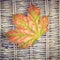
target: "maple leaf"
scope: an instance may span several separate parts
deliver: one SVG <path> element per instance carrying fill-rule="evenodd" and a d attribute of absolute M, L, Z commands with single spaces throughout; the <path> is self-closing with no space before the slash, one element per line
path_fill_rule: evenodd
<path fill-rule="evenodd" d="M 28 10 L 28 13 L 26 17 L 24 14 L 17 14 L 13 15 L 13 20 L 12 20 L 14 25 L 17 27 L 13 30 L 8 31 L 6 34 L 6 35 L 8 39 L 11 43 L 17 43 L 18 45 L 18 47 L 22 48 L 26 48 L 33 45 L 35 42 L 36 41 L 37 41 L 39 37 L 40 37 L 45 33 L 48 31 L 48 17 L 46 16 L 41 16 L 40 13 L 40 9 L 37 7 L 31 4 Z"/>

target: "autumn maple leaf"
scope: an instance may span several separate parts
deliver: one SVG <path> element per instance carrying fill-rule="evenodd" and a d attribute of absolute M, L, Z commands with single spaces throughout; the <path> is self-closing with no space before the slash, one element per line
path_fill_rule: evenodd
<path fill-rule="evenodd" d="M 13 30 L 8 31 L 6 34 L 6 35 L 8 39 L 11 43 L 17 43 L 18 45 L 18 47 L 22 48 L 26 48 L 33 45 L 35 42 L 36 41 L 37 41 L 39 37 L 40 37 L 48 31 L 48 17 L 46 16 L 41 17 L 40 13 L 40 9 L 35 6 L 31 4 L 28 10 L 28 13 L 26 17 L 24 14 L 17 14 L 13 15 L 13 20 L 12 20 L 14 25 L 17 27 Z"/>

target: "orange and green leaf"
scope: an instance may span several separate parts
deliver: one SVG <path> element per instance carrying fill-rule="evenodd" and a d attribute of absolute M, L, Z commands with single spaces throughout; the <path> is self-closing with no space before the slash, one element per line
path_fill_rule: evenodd
<path fill-rule="evenodd" d="M 33 45 L 35 42 L 36 41 L 37 41 L 39 37 L 40 37 L 48 31 L 48 17 L 46 16 L 41 16 L 40 11 L 41 10 L 37 7 L 31 4 L 28 10 L 28 13 L 26 17 L 24 14 L 17 14 L 13 15 L 13 20 L 12 20 L 14 25 L 17 27 L 13 30 L 8 31 L 6 34 L 7 37 L 11 43 L 17 43 L 18 45 L 18 47 L 22 48 L 26 48 Z"/>

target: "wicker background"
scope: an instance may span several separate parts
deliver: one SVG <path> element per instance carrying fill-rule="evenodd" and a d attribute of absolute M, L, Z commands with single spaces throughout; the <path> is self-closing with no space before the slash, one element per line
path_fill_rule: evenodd
<path fill-rule="evenodd" d="M 59 41 L 60 37 L 60 30 L 59 32 L 60 28 L 60 0 L 0 0 L 0 60 L 60 60 L 60 39 Z M 29 6 L 31 2 L 38 7 L 41 8 L 41 13 L 42 15 L 46 15 L 50 14 L 49 19 L 49 32 L 48 32 L 45 34 L 40 38 L 38 40 L 33 47 L 31 47 L 27 49 L 23 49 L 17 48 L 17 47 L 16 43 L 15 45 L 10 43 L 9 42 L 5 36 L 2 35 L 11 29 L 14 29 L 14 25 L 12 23 L 12 14 L 22 13 L 26 14 L 28 12 L 26 10 Z"/>

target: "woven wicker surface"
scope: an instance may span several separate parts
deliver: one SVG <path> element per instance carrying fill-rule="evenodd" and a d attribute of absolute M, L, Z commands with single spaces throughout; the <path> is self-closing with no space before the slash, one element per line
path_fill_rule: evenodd
<path fill-rule="evenodd" d="M 0 29 L 0 60 L 59 60 L 60 58 L 60 39 L 59 41 L 60 37 L 60 30 L 59 32 L 60 26 L 60 5 L 59 7 L 60 0 L 0 0 L 0 14 L 1 12 L 0 17 L 0 23 L 1 21 L 0 26 L 1 24 Z M 32 1 L 32 4 L 36 5 L 37 7 L 41 8 L 41 14 L 44 15 L 49 15 L 47 14 L 51 15 L 49 17 L 49 27 L 48 25 L 49 29 L 49 30 L 50 31 L 45 34 L 40 38 L 38 40 L 33 47 L 31 47 L 27 49 L 23 49 L 17 48 L 17 46 L 18 45 L 14 44 L 9 43 L 9 42 L 5 36 L 2 35 L 11 29 L 14 29 L 14 25 L 12 23 L 12 14 L 22 13 L 27 14 L 27 10 L 26 10 L 29 6 Z"/>

